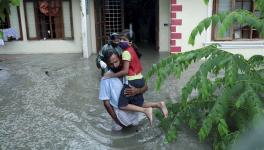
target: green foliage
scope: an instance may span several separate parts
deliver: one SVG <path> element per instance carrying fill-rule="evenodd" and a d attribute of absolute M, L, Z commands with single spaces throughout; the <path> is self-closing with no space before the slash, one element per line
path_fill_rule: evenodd
<path fill-rule="evenodd" d="M 164 130 L 166 134 L 166 142 L 171 142 L 177 138 L 177 131 L 180 125 L 185 124 L 189 125 L 189 127 L 197 130 L 200 140 L 203 141 L 209 137 L 213 139 L 214 145 L 214 149 L 227 149 L 230 144 L 234 143 L 239 135 L 247 130 L 247 127 L 249 123 L 260 118 L 263 114 L 263 107 L 264 99 L 262 93 L 264 93 L 264 75 L 262 74 L 264 65 L 264 56 L 256 55 L 247 60 L 243 56 L 231 53 L 221 50 L 215 44 L 198 49 L 178 54 L 172 55 L 162 60 L 157 64 L 154 64 L 148 73 L 145 79 L 150 80 L 154 75 L 156 79 L 156 88 L 159 89 L 168 76 L 175 76 L 176 80 L 180 78 L 182 72 L 188 68 L 193 63 L 205 59 L 200 66 L 198 71 L 194 74 L 182 89 L 179 103 L 173 104 L 171 103 L 167 104 L 169 112 L 169 116 L 168 119 L 163 119 L 161 114 L 157 114 L 157 116 L 161 121 L 161 126 Z M 194 91 L 198 92 L 198 96 L 191 96 Z M 209 78 L 209 75 L 214 77 Z"/>
<path fill-rule="evenodd" d="M 262 0 L 253 0 L 256 4 L 257 9 L 260 10 L 261 14 L 261 17 L 259 18 L 263 18 L 264 16 L 264 1 Z M 203 0 L 203 2 L 207 5 L 209 2 L 209 0 Z"/>
<path fill-rule="evenodd" d="M 262 0 L 255 0 L 256 5 L 257 9 L 261 12 L 261 14 L 260 18 L 263 18 L 264 16 L 264 1 Z"/>
<path fill-rule="evenodd" d="M 203 60 L 198 71 L 194 74 L 182 89 L 179 103 L 168 103 L 169 116 L 168 119 L 163 119 L 161 114 L 157 112 L 156 116 L 161 120 L 160 125 L 164 130 L 166 135 L 166 142 L 171 142 L 177 138 L 177 131 L 181 125 L 188 125 L 191 129 L 196 129 L 200 140 L 203 141 L 210 137 L 213 142 L 213 149 L 218 150 L 229 149 L 231 144 L 235 143 L 241 134 L 249 130 L 249 126 L 258 121 L 264 114 L 264 56 L 256 55 L 247 60 L 241 55 L 229 53 L 218 48 L 216 44 L 202 48 L 170 56 L 153 65 L 146 77 L 147 80 L 154 76 L 156 77 L 156 89 L 159 90 L 161 86 L 168 76 L 172 75 L 179 79 L 183 71 L 187 69 L 192 63 Z M 254 28 L 264 37 L 264 0 L 254 0 L 257 8 L 260 12 L 260 17 L 246 10 L 235 10 L 231 12 L 225 12 L 213 15 L 201 21 L 192 31 L 189 38 L 189 43 L 194 45 L 196 36 L 206 30 L 212 25 L 219 25 L 219 33 L 223 36 L 226 31 L 234 24 L 240 24 L 243 26 L 249 26 Z M 194 91 L 198 92 L 197 96 L 191 95 Z M 203 0 L 206 5 L 210 0 Z"/>
<path fill-rule="evenodd" d="M 10 0 L 11 4 L 15 6 L 19 6 L 20 4 L 20 0 Z"/>
<path fill-rule="evenodd" d="M 3 39 L 3 32 L 0 32 L 0 39 Z"/>
<path fill-rule="evenodd" d="M 20 0 L 0 0 L 0 17 L 3 21 L 5 18 L 5 12 L 8 14 L 10 14 L 10 4 L 14 5 L 15 6 L 19 6 L 20 2 Z"/>
<path fill-rule="evenodd" d="M 244 26 L 249 26 L 254 28 L 259 32 L 261 37 L 264 37 L 264 18 L 263 20 L 264 14 L 264 6 L 263 1 L 259 1 L 259 3 L 263 5 L 263 7 L 261 7 L 261 12 L 263 17 L 256 16 L 255 14 L 246 10 L 235 10 L 231 12 L 224 12 L 212 15 L 212 16 L 205 19 L 200 22 L 192 31 L 189 38 L 189 44 L 195 45 L 195 39 L 198 33 L 200 34 L 205 30 L 207 30 L 210 25 L 218 25 L 220 22 L 221 26 L 219 26 L 219 33 L 222 37 L 224 34 L 233 24 L 238 23 Z"/>

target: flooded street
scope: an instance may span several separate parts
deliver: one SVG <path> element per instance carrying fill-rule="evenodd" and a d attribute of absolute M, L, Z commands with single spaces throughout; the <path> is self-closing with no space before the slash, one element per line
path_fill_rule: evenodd
<path fill-rule="evenodd" d="M 105 109 L 101 101 L 98 100 L 98 91 L 99 87 L 100 73 L 95 64 L 95 54 L 88 59 L 83 59 L 81 54 L 49 54 L 41 55 L 0 55 L 0 57 L 8 58 L 0 63 L 0 149 L 14 149 L 18 150 L 41 149 L 58 150 L 63 149 L 74 150 L 93 149 L 97 150 L 112 149 L 156 149 L 199 150 L 210 149 L 209 145 L 200 143 L 195 133 L 183 130 L 179 132 L 178 140 L 174 143 L 170 144 L 164 144 L 164 132 L 158 127 L 159 121 L 155 117 L 152 128 L 148 127 L 147 119 L 142 115 L 139 126 L 129 128 L 119 132 L 111 131 L 112 121 Z M 173 96 L 178 95 L 179 89 L 171 95 L 169 89 L 173 87 L 168 85 L 163 86 L 160 92 L 155 92 L 153 83 L 148 83 L 150 88 L 145 95 L 145 100 L 150 101 L 167 100 Z M 151 65 L 168 54 L 155 54 L 143 54 L 142 61 L 145 74 Z"/>

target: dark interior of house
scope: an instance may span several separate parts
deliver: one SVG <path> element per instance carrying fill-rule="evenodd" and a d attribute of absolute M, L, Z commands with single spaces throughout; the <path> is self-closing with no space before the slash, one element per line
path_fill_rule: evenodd
<path fill-rule="evenodd" d="M 155 17 L 155 0 L 124 0 L 124 21 L 125 29 L 129 29 L 130 24 L 132 24 L 132 28 L 134 33 L 134 41 L 139 45 L 155 45 L 155 22 L 156 24 Z"/>

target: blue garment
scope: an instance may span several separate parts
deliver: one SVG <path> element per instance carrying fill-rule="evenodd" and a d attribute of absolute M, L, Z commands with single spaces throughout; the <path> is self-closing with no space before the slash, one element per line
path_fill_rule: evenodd
<path fill-rule="evenodd" d="M 109 100 L 111 105 L 115 108 L 118 108 L 118 104 L 120 93 L 123 87 L 123 85 L 120 79 L 118 78 L 102 78 L 100 82 L 99 96 L 99 100 L 103 101 L 104 100 Z"/>

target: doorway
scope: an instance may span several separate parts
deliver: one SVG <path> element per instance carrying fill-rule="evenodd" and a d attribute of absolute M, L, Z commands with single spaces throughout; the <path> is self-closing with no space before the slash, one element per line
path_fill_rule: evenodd
<path fill-rule="evenodd" d="M 158 42 L 156 34 L 157 30 L 157 25 L 158 19 L 157 14 L 158 16 L 158 11 L 157 6 L 158 8 L 157 1 L 159 0 L 124 0 L 124 25 L 125 29 L 129 29 L 131 25 L 133 30 L 135 37 L 134 35 L 134 40 L 137 45 L 142 46 L 152 47 L 155 49 Z"/>
<path fill-rule="evenodd" d="M 112 32 L 119 32 L 125 29 L 132 29 L 134 33 L 134 42 L 140 47 L 146 47 L 150 49 L 158 51 L 159 47 L 158 42 L 159 44 L 159 9 L 158 4 L 159 0 L 95 0 L 95 10 L 96 34 L 97 50 L 100 50 L 101 46 L 109 41 L 109 35 Z"/>

